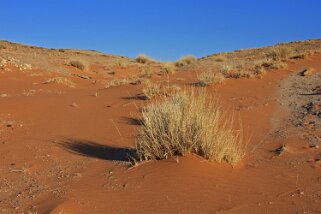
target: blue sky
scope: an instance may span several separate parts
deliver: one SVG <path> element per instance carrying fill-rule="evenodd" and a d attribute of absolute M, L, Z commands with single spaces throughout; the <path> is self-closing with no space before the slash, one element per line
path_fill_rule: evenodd
<path fill-rule="evenodd" d="M 259 47 L 287 41 L 321 38 L 321 0 L 223 0 L 218 1 L 212 0 L 94 0 L 9 0 L 0 0 L 0 39 L 52 48 L 69 48 L 92 49 L 112 54 L 134 57 L 140 53 L 144 53 L 159 60 L 175 60 L 183 55 L 192 54 L 198 57 L 209 55 L 214 53 L 244 48 Z"/>

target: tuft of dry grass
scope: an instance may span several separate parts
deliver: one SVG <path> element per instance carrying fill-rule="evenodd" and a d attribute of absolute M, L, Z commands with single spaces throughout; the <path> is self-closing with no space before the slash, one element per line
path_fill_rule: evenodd
<path fill-rule="evenodd" d="M 71 62 L 70 60 L 69 65 L 77 68 L 81 70 L 84 70 L 85 68 L 85 66 L 82 62 L 75 60 L 72 61 Z"/>
<path fill-rule="evenodd" d="M 286 68 L 287 66 L 288 65 L 284 62 L 280 60 L 267 60 L 266 62 L 262 63 L 262 65 L 261 66 L 265 68 L 272 69 L 277 69 Z"/>
<path fill-rule="evenodd" d="M 273 47 L 272 49 L 267 55 L 268 58 L 273 60 L 276 61 L 286 60 L 286 59 L 290 58 L 293 52 L 291 48 L 287 46 L 275 46 L 277 47 Z"/>
<path fill-rule="evenodd" d="M 184 91 L 151 104 L 144 109 L 142 114 L 142 125 L 139 133 L 136 139 L 136 147 L 139 160 L 155 160 L 166 159 L 171 156 L 184 155 L 194 153 L 203 157 L 208 160 L 220 162 L 225 161 L 233 166 L 245 156 L 245 147 L 243 141 L 243 134 L 242 129 L 238 130 L 233 130 L 234 124 L 233 116 L 227 114 L 219 104 L 218 101 L 208 96 L 204 90 L 197 92 L 188 92 Z"/>
<path fill-rule="evenodd" d="M 106 81 L 105 88 L 108 88 L 118 86 L 124 85 L 134 82 L 134 79 L 132 78 L 121 78 L 117 79 L 113 79 L 107 82 Z"/>
<path fill-rule="evenodd" d="M 161 88 L 162 87 L 158 84 L 149 82 L 145 85 L 147 86 L 143 88 L 143 93 L 145 98 L 147 99 L 151 99 L 156 96 L 162 93 Z"/>
<path fill-rule="evenodd" d="M 144 54 L 141 54 L 137 56 L 135 60 L 136 60 L 136 62 L 144 64 L 148 64 L 154 62 L 155 62 L 157 61 L 148 56 Z"/>
<path fill-rule="evenodd" d="M 171 62 L 167 62 L 163 64 L 161 68 L 161 72 L 163 73 L 170 74 L 175 73 L 176 69 L 175 63 Z"/>
<path fill-rule="evenodd" d="M 163 91 L 163 94 L 166 96 L 172 96 L 172 95 L 177 93 L 182 90 L 180 86 L 175 84 L 171 85 L 167 85 Z"/>
<path fill-rule="evenodd" d="M 262 79 L 260 78 L 264 78 L 263 77 L 266 72 L 266 70 L 260 65 L 256 65 L 253 69 L 253 73 L 256 77 Z"/>
<path fill-rule="evenodd" d="M 196 62 L 197 59 L 194 56 L 190 55 L 186 55 L 188 56 L 184 56 L 179 59 L 175 64 L 177 67 L 182 67 L 186 65 L 192 64 L 192 63 Z"/>
<path fill-rule="evenodd" d="M 140 78 L 151 78 L 153 73 L 152 72 L 150 67 L 142 67 L 144 68 L 140 68 L 139 75 Z"/>
<path fill-rule="evenodd" d="M 220 67 L 220 71 L 223 75 L 227 75 L 231 70 L 231 67 L 229 65 L 225 64 Z"/>
<path fill-rule="evenodd" d="M 222 55 L 218 55 L 216 56 L 215 56 L 214 60 L 217 62 L 223 62 L 227 60 L 228 59 L 224 56 Z"/>
<path fill-rule="evenodd" d="M 219 72 L 206 71 L 201 73 L 197 76 L 198 82 L 197 81 L 196 86 L 200 86 L 203 87 L 207 86 L 211 84 L 219 84 L 223 82 L 225 78 L 223 74 Z"/>
<path fill-rule="evenodd" d="M 44 82 L 44 84 L 50 84 L 54 83 L 61 84 L 67 86 L 71 88 L 75 88 L 76 84 L 67 78 L 65 77 L 54 77 L 52 78 L 51 78 Z"/>

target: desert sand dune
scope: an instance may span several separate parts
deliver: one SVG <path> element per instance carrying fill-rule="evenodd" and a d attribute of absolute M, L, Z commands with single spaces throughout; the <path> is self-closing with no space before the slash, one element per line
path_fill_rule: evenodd
<path fill-rule="evenodd" d="M 143 61 L 91 51 L 47 49 L 1 41 L 0 61 L 0 213 L 179 213 L 263 213 L 321 213 L 321 107 L 319 90 L 321 82 L 321 40 L 310 40 L 257 49 L 251 49 L 220 54 L 178 63 L 167 64 L 155 61 Z M 244 158 L 234 166 L 224 162 L 209 161 L 195 152 L 162 160 L 134 161 L 136 152 L 135 139 L 143 123 L 141 119 L 142 108 L 184 90 L 200 90 L 205 89 L 210 97 L 218 97 L 224 110 L 242 122 L 246 146 Z"/>

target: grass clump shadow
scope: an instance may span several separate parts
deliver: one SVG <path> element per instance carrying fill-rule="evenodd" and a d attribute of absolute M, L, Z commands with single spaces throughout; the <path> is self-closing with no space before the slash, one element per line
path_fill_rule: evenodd
<path fill-rule="evenodd" d="M 245 149 L 243 141 L 243 134 L 242 129 L 238 131 L 234 130 L 234 121 L 233 116 L 226 114 L 220 106 L 217 99 L 212 98 L 207 95 L 204 90 L 196 92 L 195 91 L 189 92 L 183 91 L 149 105 L 143 111 L 141 128 L 136 140 L 136 149 L 139 160 L 157 160 L 166 159 L 171 156 L 184 155 L 191 153 L 197 154 L 211 161 L 215 161 L 220 162 L 224 161 L 232 165 L 234 165 L 244 157 L 245 153 Z"/>

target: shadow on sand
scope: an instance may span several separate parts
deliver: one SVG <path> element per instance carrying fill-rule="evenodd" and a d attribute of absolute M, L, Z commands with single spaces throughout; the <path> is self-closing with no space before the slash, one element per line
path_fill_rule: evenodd
<path fill-rule="evenodd" d="M 122 119 L 126 124 L 130 125 L 134 125 L 138 126 L 143 125 L 143 120 L 139 118 L 129 117 L 122 117 Z"/>
<path fill-rule="evenodd" d="M 80 155 L 88 157 L 96 158 L 104 160 L 115 161 L 132 162 L 135 158 L 136 160 L 137 154 L 136 149 L 130 148 L 123 148 L 104 145 L 99 144 L 91 141 L 79 139 L 64 139 L 58 144 L 62 147 L 68 151 L 74 154 Z"/>
<path fill-rule="evenodd" d="M 122 99 L 129 100 L 148 100 L 148 98 L 143 94 L 136 94 L 138 95 L 130 96 L 122 97 Z"/>

